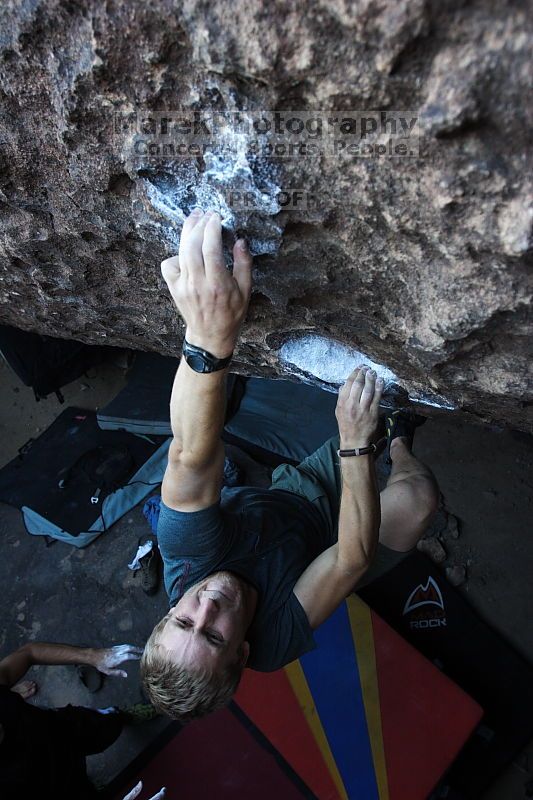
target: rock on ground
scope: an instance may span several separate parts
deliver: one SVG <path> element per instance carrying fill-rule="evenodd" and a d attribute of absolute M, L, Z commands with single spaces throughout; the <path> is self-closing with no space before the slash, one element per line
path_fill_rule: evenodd
<path fill-rule="evenodd" d="M 229 245 L 235 233 L 245 232 L 256 255 L 254 293 L 235 368 L 255 376 L 292 374 L 318 383 L 324 360 L 345 367 L 338 348 L 317 351 L 317 340 L 347 345 L 353 364 L 365 356 L 392 371 L 398 384 L 430 407 L 446 407 L 525 430 L 533 430 L 530 255 L 533 210 L 527 156 L 532 30 L 528 4 L 502 0 L 465 3 L 459 0 L 322 0 L 318 2 L 158 0 L 152 3 L 42 0 L 5 0 L 0 11 L 0 322 L 51 335 L 176 354 L 183 332 L 159 273 L 160 260 L 175 252 L 183 216 L 195 203 L 222 211 Z M 360 157 L 347 152 L 345 132 L 321 154 L 259 157 L 287 139 L 259 135 L 260 155 L 249 152 L 250 137 L 229 123 L 200 155 L 157 158 L 139 148 L 151 131 L 132 128 L 132 116 L 164 115 L 182 109 L 188 113 L 237 112 L 248 122 L 265 111 L 306 112 L 316 134 L 316 117 L 341 119 L 381 110 L 415 122 L 415 155 Z M 304 366 L 279 358 L 282 345 L 301 337 Z M 382 141 L 370 132 L 362 144 Z M 249 199 L 234 204 L 230 192 Z"/>

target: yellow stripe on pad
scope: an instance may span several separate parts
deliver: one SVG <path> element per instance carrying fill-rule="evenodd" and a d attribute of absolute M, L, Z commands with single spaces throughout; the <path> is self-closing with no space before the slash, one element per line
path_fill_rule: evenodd
<path fill-rule="evenodd" d="M 342 800 L 349 800 L 343 781 L 339 772 L 316 708 L 303 670 L 299 661 L 294 661 L 284 668 L 292 689 L 303 712 L 308 725 L 319 748 L 323 758 Z"/>
<path fill-rule="evenodd" d="M 370 609 L 357 595 L 350 595 L 346 600 L 356 655 L 368 729 L 369 733 L 376 779 L 380 800 L 389 800 L 389 792 L 381 720 L 380 702 L 374 644 L 373 629 Z"/>

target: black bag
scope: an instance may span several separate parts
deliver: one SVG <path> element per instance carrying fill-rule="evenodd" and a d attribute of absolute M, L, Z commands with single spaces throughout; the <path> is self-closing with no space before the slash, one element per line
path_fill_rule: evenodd
<path fill-rule="evenodd" d="M 142 436 L 123 431 L 105 431 L 98 428 L 95 411 L 67 407 L 59 416 L 36 440 L 31 440 L 19 451 L 19 455 L 0 470 L 0 501 L 21 509 L 28 533 L 49 537 L 82 548 L 90 543 L 150 493 L 162 481 L 167 461 L 169 438 L 158 436 Z"/>
<path fill-rule="evenodd" d="M 60 489 L 70 488 L 75 485 L 83 485 L 92 491 L 91 502 L 95 504 L 127 482 L 130 476 L 135 470 L 135 461 L 127 445 L 118 446 L 99 446 L 85 452 L 69 467 L 60 472 L 58 485 Z"/>
<path fill-rule="evenodd" d="M 0 351 L 9 365 L 26 386 L 32 387 L 37 401 L 54 392 L 61 404 L 65 401 L 59 389 L 84 374 L 91 367 L 102 362 L 110 349 L 102 346 L 91 346 L 76 341 L 59 339 L 21 330 L 0 324 Z"/>

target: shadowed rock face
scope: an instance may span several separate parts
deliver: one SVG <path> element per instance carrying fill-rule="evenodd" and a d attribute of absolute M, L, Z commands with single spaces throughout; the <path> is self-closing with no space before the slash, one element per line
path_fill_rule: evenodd
<path fill-rule="evenodd" d="M 526 147 L 532 107 L 527 105 L 532 35 L 526 3 L 440 0 L 322 0 L 306 3 L 247 0 L 120 2 L 7 1 L 2 4 L 0 27 L 0 321 L 46 334 L 176 354 L 183 332 L 161 280 L 159 262 L 175 252 L 184 215 L 196 204 L 221 210 L 229 246 L 235 233 L 246 233 L 256 257 L 254 296 L 235 364 L 241 372 L 258 375 L 296 374 L 306 380 L 336 384 L 344 368 L 366 356 L 389 370 L 406 392 L 433 407 L 449 407 L 525 430 L 533 430 L 530 245 L 533 213 Z M 268 159 L 249 153 L 250 137 L 236 128 L 237 112 L 246 123 L 264 110 L 339 118 L 368 110 L 400 111 L 418 120 L 419 150 L 413 157 L 357 157 L 339 149 L 318 155 L 277 157 L 271 133 L 259 136 L 260 144 L 272 147 Z M 156 158 L 137 144 L 146 132 L 130 123 L 135 113 L 178 111 L 202 114 L 224 112 L 229 120 L 201 155 Z M 304 199 L 288 211 L 282 199 L 302 190 Z"/>

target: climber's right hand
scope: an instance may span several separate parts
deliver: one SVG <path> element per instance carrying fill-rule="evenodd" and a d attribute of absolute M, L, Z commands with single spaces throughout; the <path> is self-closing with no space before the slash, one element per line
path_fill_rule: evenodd
<path fill-rule="evenodd" d="M 339 428 L 341 450 L 365 447 L 373 442 L 379 416 L 379 407 L 384 383 L 382 378 L 376 376 L 376 372 L 363 365 L 353 371 L 339 391 L 338 399 L 335 413 Z"/>
<path fill-rule="evenodd" d="M 252 278 L 252 257 L 244 239 L 237 240 L 233 249 L 233 274 L 226 267 L 223 255 L 220 217 L 216 212 L 195 210 L 185 220 L 180 241 L 179 254 L 162 262 L 161 271 L 174 301 L 187 326 L 186 338 L 189 343 L 206 350 L 218 358 L 225 358 L 233 352 L 241 325 L 246 315 L 251 292 Z"/>

